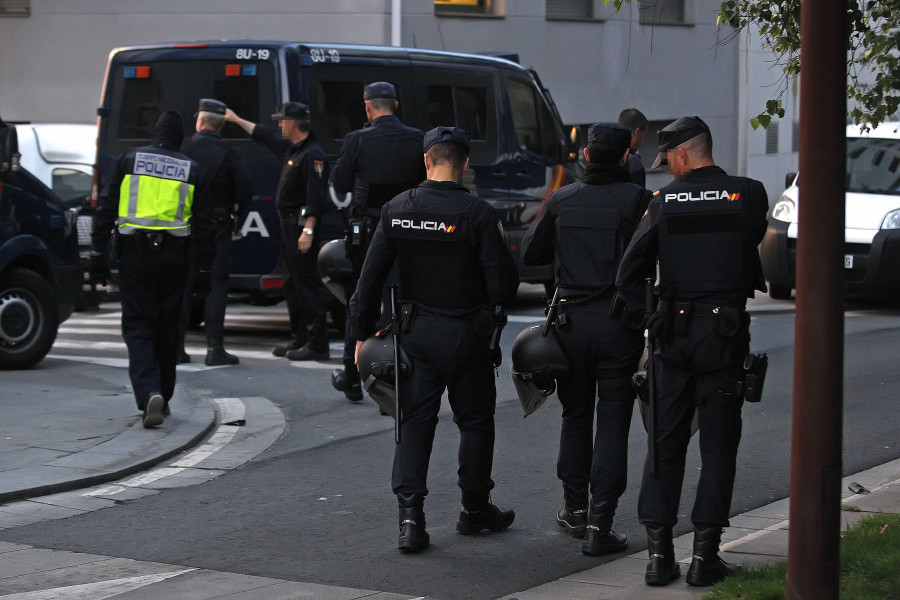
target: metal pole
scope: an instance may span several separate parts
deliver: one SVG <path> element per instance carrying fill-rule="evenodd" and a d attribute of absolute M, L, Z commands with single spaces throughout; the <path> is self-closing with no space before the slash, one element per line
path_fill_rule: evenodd
<path fill-rule="evenodd" d="M 392 0 L 391 5 L 391 45 L 398 48 L 401 44 L 401 29 L 402 7 L 402 0 Z"/>
<path fill-rule="evenodd" d="M 843 271 L 845 210 L 847 43 L 847 0 L 803 0 L 802 5 L 801 51 L 802 71 L 800 102 L 800 143 L 799 150 L 800 182 L 794 373 L 790 514 L 786 600 L 837 600 L 839 587 L 840 486 L 841 475 L 843 360 Z"/>

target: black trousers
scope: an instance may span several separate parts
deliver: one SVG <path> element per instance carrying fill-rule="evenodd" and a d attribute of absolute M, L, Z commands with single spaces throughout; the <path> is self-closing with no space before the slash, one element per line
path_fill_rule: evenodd
<path fill-rule="evenodd" d="M 189 261 L 189 238 L 179 238 L 163 233 L 159 245 L 152 244 L 147 236 L 138 233 L 131 236 L 123 236 L 121 240 L 119 282 L 122 310 L 122 334 L 129 354 L 129 374 L 137 405 L 142 410 L 150 393 L 161 393 L 167 403 L 174 393 L 179 342 L 180 318 Z"/>
<path fill-rule="evenodd" d="M 670 340 L 660 340 L 653 357 L 656 377 L 657 409 L 657 475 L 652 476 L 649 461 L 645 463 L 638 507 L 640 522 L 646 525 L 675 526 L 677 519 L 694 407 L 698 410 L 701 463 L 701 472 L 691 517 L 692 523 L 724 527 L 728 526 L 738 447 L 742 428 L 741 412 L 742 400 L 719 392 L 732 392 L 737 381 L 743 378 L 742 362 L 749 352 L 749 317 L 743 312 L 739 324 L 723 327 L 720 318 L 713 315 L 691 317 L 685 335 L 673 335 Z"/>
<path fill-rule="evenodd" d="M 351 334 L 350 322 L 348 318 L 345 323 L 344 338 L 344 347 L 342 359 L 347 380 L 352 383 L 360 379 L 355 361 L 356 339 Z M 399 269 L 396 261 L 382 290 L 382 312 L 376 324 L 377 331 L 388 325 L 391 319 L 390 308 L 390 286 L 399 282 Z M 355 292 L 358 281 L 357 278 L 347 284 L 347 297 L 348 301 Z"/>
<path fill-rule="evenodd" d="M 224 323 L 227 301 L 228 281 L 232 268 L 231 240 L 232 228 L 232 221 L 228 219 L 216 223 L 214 238 L 214 255 L 211 273 L 211 290 L 204 300 L 204 325 L 208 346 L 223 343 L 224 335 Z M 189 326 L 194 281 L 199 269 L 196 259 L 196 253 L 192 248 L 191 255 L 191 260 L 182 308 L 182 320 L 181 347 L 183 348 L 184 335 Z"/>
<path fill-rule="evenodd" d="M 494 370 L 488 350 L 489 333 L 476 332 L 470 317 L 450 317 L 425 314 L 420 310 L 410 332 L 402 335 L 401 345 L 412 364 L 412 372 L 400 384 L 403 415 L 401 426 L 401 443 L 396 446 L 391 487 L 395 493 L 427 495 L 428 489 L 426 483 L 430 457 L 443 391 L 447 389 L 454 420 L 460 432 L 458 484 L 463 492 L 463 506 L 476 508 L 485 503 L 494 484 L 491 478 L 495 431 L 494 420 L 496 397 Z"/>
<path fill-rule="evenodd" d="M 282 252 L 288 273 L 284 286 L 285 297 L 289 314 L 291 333 L 295 339 L 306 340 L 319 352 L 328 349 L 326 310 L 332 296 L 322 282 L 316 267 L 318 243 L 314 238 L 310 251 L 303 253 L 297 247 L 297 242 L 302 232 L 302 226 L 293 218 L 280 218 L 280 227 Z"/>
<path fill-rule="evenodd" d="M 643 350 L 643 332 L 626 328 L 620 320 L 608 318 L 605 306 L 594 311 L 567 313 L 568 325 L 560 331 L 560 342 L 571 363 L 572 373 L 558 381 L 558 396 L 563 407 L 560 447 L 557 464 L 557 474 L 562 483 L 578 485 L 590 483 L 590 492 L 594 502 L 607 502 L 615 505 L 626 488 L 627 472 L 628 437 L 636 394 L 631 385 L 631 377 L 636 370 Z"/>

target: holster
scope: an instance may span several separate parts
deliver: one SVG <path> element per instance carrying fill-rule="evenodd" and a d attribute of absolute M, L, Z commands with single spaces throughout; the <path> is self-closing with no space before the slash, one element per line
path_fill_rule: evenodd
<path fill-rule="evenodd" d="M 417 305 L 413 303 L 401 304 L 399 317 L 400 325 L 400 332 L 404 334 L 410 332 L 414 323 L 417 312 Z"/>
<path fill-rule="evenodd" d="M 767 370 L 768 359 L 765 353 L 759 354 L 749 354 L 746 358 L 744 362 L 745 377 L 742 383 L 741 395 L 746 402 L 760 402 L 765 381 Z"/>

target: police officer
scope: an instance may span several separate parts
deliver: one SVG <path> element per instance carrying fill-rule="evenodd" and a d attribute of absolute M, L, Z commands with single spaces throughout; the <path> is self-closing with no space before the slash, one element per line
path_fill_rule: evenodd
<path fill-rule="evenodd" d="M 231 268 L 231 242 L 235 219 L 246 215 L 252 195 L 251 183 L 238 149 L 222 143 L 221 131 L 225 123 L 226 104 L 214 99 L 200 99 L 195 126 L 196 134 L 182 146 L 181 151 L 199 163 L 205 174 L 204 182 L 212 203 L 215 225 L 211 291 L 205 300 L 204 318 L 207 343 L 206 365 L 212 366 L 238 364 L 240 359 L 224 350 L 224 322 L 227 299 L 228 278 Z M 191 304 L 191 286 L 188 284 L 182 312 L 181 356 L 179 362 L 189 362 L 190 358 L 183 350 L 184 333 L 188 326 Z"/>
<path fill-rule="evenodd" d="M 287 102 L 272 118 L 280 121 L 283 138 L 268 128 L 239 117 L 231 109 L 226 109 L 225 120 L 235 123 L 251 135 L 254 141 L 267 147 L 277 156 L 284 156 L 276 194 L 276 209 L 279 215 L 282 250 L 288 273 L 284 286 L 290 321 L 292 340 L 273 349 L 273 355 L 294 360 L 324 360 L 329 358 L 326 317 L 327 306 L 332 296 L 323 285 L 316 271 L 316 257 L 321 237 L 318 226 L 323 213 L 336 210 L 328 199 L 326 165 L 324 152 L 310 126 L 310 112 L 308 106 L 299 102 Z"/>
<path fill-rule="evenodd" d="M 337 193 L 353 193 L 348 212 L 352 222 L 358 223 L 363 236 L 370 235 L 377 224 L 382 206 L 397 195 L 419 184 L 426 177 L 421 153 L 423 134 L 421 130 L 404 125 L 395 115 L 399 107 L 395 87 L 388 82 L 376 82 L 364 87 L 364 101 L 368 124 L 365 128 L 349 133 L 345 138 L 340 156 L 331 175 L 330 184 Z M 358 370 L 354 362 L 355 342 L 348 325 L 345 335 L 344 368 L 332 372 L 332 385 L 352 401 L 359 401 L 363 399 Z M 361 267 L 368 241 L 350 235 L 348 252 L 357 269 Z M 359 271 L 348 285 L 348 298 L 353 294 Z"/>
<path fill-rule="evenodd" d="M 699 117 L 681 117 L 659 132 L 659 154 L 653 167 L 664 163 L 675 180 L 655 194 L 624 256 L 617 277 L 617 286 L 628 306 L 641 307 L 645 277 L 651 277 L 659 260 L 660 303 L 647 328 L 655 347 L 653 361 L 657 421 L 655 438 L 658 461 L 655 476 L 648 457 L 644 470 L 638 508 L 640 520 L 647 528 L 650 558 L 645 577 L 648 585 L 665 585 L 681 574 L 672 548 L 672 528 L 676 523 L 692 418 L 696 406 L 699 417 L 701 472 L 691 518 L 694 525 L 693 559 L 686 578 L 690 585 L 710 585 L 725 577 L 732 569 L 717 555 L 722 528 L 728 526 L 741 424 L 742 399 L 736 389 L 743 376 L 742 364 L 749 351 L 749 318 L 745 309 L 747 298 L 765 287 L 757 247 L 766 229 L 767 196 L 760 181 L 729 175 L 713 163 L 711 131 Z"/>
<path fill-rule="evenodd" d="M 200 165 L 178 151 L 183 138 L 183 121 L 179 112 L 165 111 L 154 126 L 154 140 L 150 146 L 126 150 L 118 159 L 110 179 L 103 188 L 92 232 L 91 272 L 104 283 L 109 271 L 106 255 L 114 226 L 118 234 L 120 295 L 122 306 L 122 333 L 129 354 L 129 374 L 136 401 L 143 414 L 143 427 L 153 427 L 162 423 L 174 391 L 179 344 L 179 327 L 182 302 L 189 264 L 189 248 L 192 237 L 198 252 L 199 274 L 197 287 L 208 290 L 212 258 L 213 226 L 210 203 L 202 186 Z"/>
<path fill-rule="evenodd" d="M 624 109 L 619 115 L 617 123 L 631 130 L 630 154 L 626 165 L 631 181 L 643 187 L 646 185 L 646 176 L 643 162 L 638 152 L 642 146 L 648 124 L 648 121 L 642 112 L 635 108 Z"/>
<path fill-rule="evenodd" d="M 454 419 L 460 431 L 459 476 L 463 508 L 455 528 L 461 534 L 503 530 L 514 521 L 514 512 L 501 510 L 490 501 L 496 394 L 493 366 L 497 359 L 489 349 L 495 321 L 489 307 L 508 304 L 515 298 L 518 282 L 515 264 L 504 242 L 497 214 L 487 203 L 469 193 L 460 181 L 467 164 L 470 144 L 463 130 L 441 126 L 426 133 L 423 141 L 427 180 L 385 204 L 351 302 L 351 331 L 359 346 L 374 332 L 381 308 L 381 290 L 396 258 L 399 268 L 404 318 L 400 343 L 411 364 L 410 374 L 400 380 L 402 438 L 395 451 L 392 486 L 399 503 L 400 527 L 399 550 L 416 553 L 429 545 L 423 509 L 424 499 L 428 492 L 426 477 L 443 392 L 446 388 Z"/>
<path fill-rule="evenodd" d="M 556 190 L 522 240 L 522 257 L 526 265 L 556 264 L 556 282 L 560 290 L 556 325 L 561 345 L 570 362 L 570 375 L 558 379 L 558 394 L 564 410 L 556 474 L 563 483 L 564 507 L 557 512 L 557 523 L 577 538 L 587 535 L 581 549 L 586 554 L 597 555 L 624 550 L 628 539 L 610 529 L 619 498 L 626 489 L 628 438 L 635 394 L 631 382 L 644 346 L 641 327 L 626 327 L 621 320 L 608 316 L 619 261 L 648 203 L 650 194 L 640 186 L 630 182 L 626 166 L 631 138 L 630 130 L 615 123 L 598 123 L 589 128 L 587 146 L 583 152 L 588 165 L 581 182 Z M 596 436 L 592 435 L 596 402 Z"/>

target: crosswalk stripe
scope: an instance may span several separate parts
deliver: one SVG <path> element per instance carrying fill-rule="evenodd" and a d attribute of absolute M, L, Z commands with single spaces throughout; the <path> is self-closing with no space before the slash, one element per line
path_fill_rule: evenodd
<path fill-rule="evenodd" d="M 3 600 L 57 600 L 61 599 L 102 600 L 109 598 L 197 570 L 196 568 L 186 568 L 181 570 L 154 574 L 129 577 L 91 583 L 66 586 L 56 588 L 11 594 L 0 596 Z"/>

